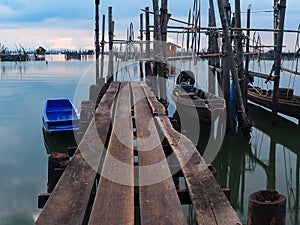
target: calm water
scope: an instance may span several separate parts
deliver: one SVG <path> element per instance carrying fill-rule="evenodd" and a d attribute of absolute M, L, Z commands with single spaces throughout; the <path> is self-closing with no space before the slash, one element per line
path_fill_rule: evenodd
<path fill-rule="evenodd" d="M 0 195 L 0 220 L 3 225 L 21 225 L 33 224 L 35 219 L 39 212 L 37 208 L 37 194 L 46 192 L 47 172 L 47 156 L 43 141 L 41 120 L 43 103 L 46 98 L 57 98 L 68 97 L 75 100 L 75 104 L 79 109 L 80 101 L 88 98 L 88 85 L 94 82 L 94 65 L 92 61 L 66 61 L 57 57 L 49 58 L 48 66 L 43 62 L 10 63 L 0 62 L 1 71 L 0 84 L 0 169 L 1 176 Z M 287 197 L 287 225 L 295 225 L 300 223 L 299 212 L 299 173 L 300 161 L 299 157 L 300 151 L 300 127 L 292 121 L 280 119 L 277 127 L 271 127 L 269 122 L 270 114 L 259 108 L 253 106 L 249 108 L 254 126 L 250 139 L 245 138 L 242 134 L 233 132 L 226 136 L 219 152 L 212 163 L 218 171 L 217 178 L 222 187 L 231 188 L 231 202 L 244 223 L 246 223 L 248 198 L 249 194 L 262 189 L 276 189 Z M 196 66 L 188 63 L 175 65 L 180 69 L 192 69 L 199 75 L 197 79 L 202 88 L 207 89 L 207 72 L 206 63 L 202 61 Z M 137 64 L 125 63 L 116 65 L 119 70 L 118 79 L 139 79 L 139 70 Z M 200 151 L 206 145 L 209 128 L 202 128 L 200 135 Z M 169 112 L 172 116 L 175 112 L 174 104 L 170 100 Z M 283 84 L 288 84 L 293 78 L 288 77 L 283 79 Z M 299 95 L 300 85 L 295 81 L 295 90 Z M 172 81 L 175 77 L 171 77 L 168 87 L 172 87 Z M 129 74 L 124 78 L 120 76 L 125 71 Z M 269 64 L 260 67 L 260 69 L 271 66 Z"/>

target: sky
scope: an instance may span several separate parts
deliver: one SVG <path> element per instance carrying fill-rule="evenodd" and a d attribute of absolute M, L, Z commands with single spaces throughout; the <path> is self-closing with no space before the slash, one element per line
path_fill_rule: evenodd
<path fill-rule="evenodd" d="M 95 4 L 94 0 L 50 0 L 46 1 L 36 0 L 0 0 L 0 43 L 12 50 L 16 49 L 20 44 L 26 49 L 31 50 L 41 46 L 47 49 L 94 49 L 94 30 Z M 126 31 L 129 26 L 130 22 L 133 22 L 136 32 L 134 37 L 138 37 L 139 21 L 139 15 L 147 5 L 152 10 L 152 0 L 100 0 L 100 18 L 102 18 L 102 14 L 107 14 L 108 5 L 113 7 L 113 19 L 115 22 L 115 39 L 124 39 L 126 36 Z M 168 0 L 168 7 L 172 17 L 186 21 L 189 9 L 193 7 L 193 0 Z M 297 30 L 300 20 L 300 15 L 299 11 L 300 5 L 300 0 L 287 0 L 287 7 L 285 28 Z M 271 28 L 273 25 L 272 13 L 252 13 L 251 26 L 259 28 Z M 272 10 L 273 0 L 241 0 L 241 10 L 245 12 L 249 3 L 252 4 L 252 11 L 255 12 L 263 10 Z M 207 20 L 208 0 L 201 0 L 201 26 L 207 26 Z M 294 49 L 297 35 L 293 34 L 289 34 L 285 36 L 285 43 L 286 49 Z M 262 34 L 262 41 L 268 43 L 272 42 L 272 34 Z M 178 36 L 171 33 L 168 38 L 176 43 Z M 219 25 L 219 14 L 217 4 L 215 7 L 218 25 Z M 242 13 L 242 26 L 245 26 L 245 20 L 246 14 Z M 233 9 L 234 7 L 234 0 L 230 0 Z"/>

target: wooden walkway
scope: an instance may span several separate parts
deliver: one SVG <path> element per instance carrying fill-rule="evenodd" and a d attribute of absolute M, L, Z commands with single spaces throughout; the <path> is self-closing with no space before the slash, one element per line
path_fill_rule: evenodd
<path fill-rule="evenodd" d="M 77 149 L 44 207 L 35 224 L 41 225 L 56 224 L 66 225 L 99 224 L 107 225 L 116 224 L 173 224 L 188 224 L 183 212 L 179 192 L 174 184 L 172 175 L 173 167 L 169 155 L 171 153 L 179 164 L 186 183 L 188 196 L 193 206 L 197 223 L 201 225 L 242 224 L 205 162 L 193 144 L 183 135 L 174 130 L 164 108 L 145 84 L 137 82 L 112 82 L 109 88 L 96 109 L 95 116 L 91 122 Z M 166 154 L 166 145 L 169 152 Z"/>

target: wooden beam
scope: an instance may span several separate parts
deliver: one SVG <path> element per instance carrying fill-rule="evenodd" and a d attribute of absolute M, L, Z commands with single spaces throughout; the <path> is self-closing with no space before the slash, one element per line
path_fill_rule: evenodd
<path fill-rule="evenodd" d="M 148 102 L 141 86 L 135 82 L 131 82 L 134 101 L 134 114 L 136 123 L 137 135 L 137 144 L 139 156 L 139 166 L 140 206 L 141 224 L 187 224 L 187 222 L 182 211 L 181 205 L 175 187 L 162 147 L 148 103 Z"/>
<path fill-rule="evenodd" d="M 163 116 L 154 118 L 161 131 L 167 139 L 170 145 L 177 157 L 185 177 L 186 183 L 189 190 L 190 196 L 195 212 L 197 221 L 199 225 L 231 224 L 242 225 L 242 223 L 238 217 L 237 213 L 234 211 L 219 185 L 210 171 L 205 162 L 192 142 L 183 135 L 174 130 L 168 118 Z"/>
<path fill-rule="evenodd" d="M 275 78 L 274 76 L 270 76 L 270 75 L 257 72 L 250 71 L 248 72 L 249 76 L 253 76 L 258 77 L 272 81 L 276 80 L 275 79 Z"/>
<path fill-rule="evenodd" d="M 131 107 L 130 88 L 128 82 L 122 82 L 119 94 L 117 98 L 115 113 L 111 136 L 100 179 L 98 187 L 89 222 L 89 225 L 124 224 L 134 224 L 134 192 L 133 147 L 133 135 L 132 128 Z"/>
<path fill-rule="evenodd" d="M 296 70 L 293 70 L 285 67 L 280 66 L 282 67 L 280 68 L 283 72 L 284 71 L 297 75 L 300 75 L 300 71 Z"/>

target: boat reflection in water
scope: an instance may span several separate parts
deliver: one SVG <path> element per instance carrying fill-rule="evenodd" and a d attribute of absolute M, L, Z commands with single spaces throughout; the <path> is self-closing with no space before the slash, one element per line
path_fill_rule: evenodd
<path fill-rule="evenodd" d="M 250 138 L 244 136 L 242 132 L 231 132 L 226 134 L 219 152 L 212 164 L 216 168 L 217 172 L 216 177 L 221 187 L 231 189 L 230 199 L 231 203 L 238 213 L 243 223 L 246 224 L 247 220 L 248 206 L 248 199 L 249 195 L 256 191 L 269 189 L 276 190 L 281 194 L 285 195 L 287 199 L 287 206 L 286 225 L 293 225 L 300 224 L 299 211 L 299 192 L 300 185 L 299 181 L 300 177 L 300 126 L 280 116 L 275 127 L 270 124 L 271 112 L 255 105 L 249 104 L 248 108 L 249 112 L 248 114 L 253 126 Z M 205 145 L 208 141 L 210 132 L 210 127 L 201 127 L 201 131 L 198 140 L 198 148 L 201 153 L 204 154 Z M 185 125 L 185 129 L 190 129 L 186 133 L 188 137 L 192 133 L 193 126 L 189 127 Z"/>
<path fill-rule="evenodd" d="M 68 147 L 70 147 L 77 146 L 77 145 L 73 131 L 63 132 L 50 133 L 48 132 L 43 128 L 42 128 L 44 143 L 44 145 L 46 149 L 47 154 L 50 154 L 54 152 L 65 153 L 67 154 L 68 152 Z"/>

